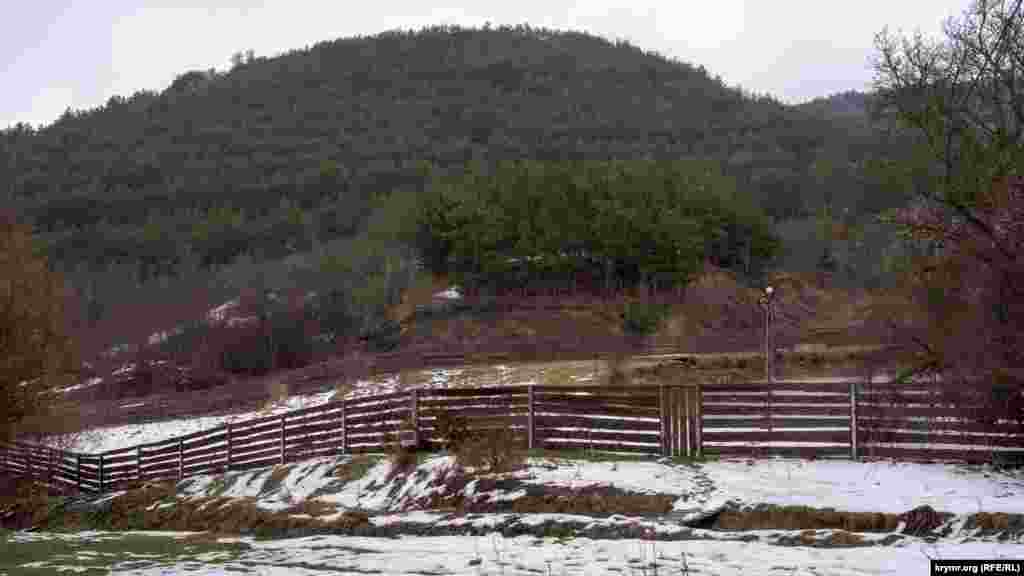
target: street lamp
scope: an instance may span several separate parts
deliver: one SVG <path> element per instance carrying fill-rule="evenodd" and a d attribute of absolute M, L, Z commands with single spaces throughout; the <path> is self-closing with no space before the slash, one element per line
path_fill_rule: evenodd
<path fill-rule="evenodd" d="M 774 288 L 770 285 L 765 287 L 764 294 L 759 301 L 765 312 L 764 335 L 766 377 L 769 384 L 773 383 L 773 371 L 774 357 L 771 339 L 771 323 L 773 314 L 772 305 L 774 294 Z"/>

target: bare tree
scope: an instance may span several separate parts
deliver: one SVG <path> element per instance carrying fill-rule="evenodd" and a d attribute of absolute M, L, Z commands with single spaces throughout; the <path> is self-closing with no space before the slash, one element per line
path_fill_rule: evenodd
<path fill-rule="evenodd" d="M 1022 30 L 1021 0 L 1005 1 L 976 0 L 960 19 L 948 19 L 944 26 L 944 40 L 930 40 L 918 34 L 908 38 L 882 31 L 876 38 L 877 54 L 874 63 L 877 114 L 897 121 L 920 137 L 921 148 L 931 162 L 917 168 L 925 172 L 927 184 L 916 191 L 923 200 L 936 202 L 971 224 L 977 232 L 993 237 L 992 230 L 973 213 L 972 202 L 977 193 L 988 188 L 993 179 L 1011 174 L 1024 158 L 1024 38 Z"/>
<path fill-rule="evenodd" d="M 918 34 L 906 39 L 883 32 L 876 37 L 875 85 L 878 92 L 879 114 L 893 120 L 918 138 L 920 163 L 909 168 L 918 182 L 913 203 L 895 217 L 910 239 L 925 247 L 914 263 L 906 284 L 905 299 L 915 304 L 913 313 L 893 315 L 893 324 L 917 354 L 911 374 L 936 373 L 961 390 L 1009 391 L 1019 417 L 1019 392 L 1024 389 L 1024 262 L 1020 255 L 1024 246 L 1024 184 L 1020 171 L 1024 157 L 1024 23 L 1020 0 L 975 1 L 961 18 L 946 21 L 943 40 L 931 41 Z"/>

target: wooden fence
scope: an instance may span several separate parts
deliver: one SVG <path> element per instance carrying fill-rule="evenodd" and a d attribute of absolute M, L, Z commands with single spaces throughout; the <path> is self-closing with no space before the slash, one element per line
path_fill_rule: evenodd
<path fill-rule="evenodd" d="M 281 414 L 232 423 L 175 438 L 92 454 L 75 453 L 27 443 L 0 444 L 0 470 L 59 486 L 100 493 L 140 481 L 177 480 L 199 474 L 245 470 L 295 462 L 314 457 L 384 450 L 392 441 L 440 448 L 442 439 L 435 433 L 435 421 L 443 412 L 464 417 L 471 431 L 501 426 L 522 434 L 529 448 L 583 448 L 669 455 L 695 455 L 699 449 L 696 387 L 638 386 L 628 388 L 539 386 L 530 385 L 473 389 L 419 389 L 334 402 Z"/>
<path fill-rule="evenodd" d="M 808 457 L 837 456 L 857 458 L 890 457 L 908 459 L 989 461 L 993 451 L 1024 455 L 1024 437 L 1019 426 L 1004 421 L 976 425 L 972 405 L 952 405 L 925 385 L 909 385 L 900 387 L 829 382 L 812 384 L 642 385 L 615 388 L 600 386 L 513 386 L 473 389 L 420 389 L 327 403 L 282 414 L 231 423 L 175 438 L 93 454 L 82 454 L 22 443 L 0 445 L 0 470 L 59 486 L 100 493 L 139 481 L 176 480 L 199 474 L 239 471 L 346 453 L 380 452 L 396 439 L 404 443 L 441 447 L 435 424 L 441 413 L 465 417 L 470 431 L 500 426 L 521 434 L 529 448 L 623 451 L 668 456 L 697 456 L 708 450 L 724 455 L 787 455 Z"/>
<path fill-rule="evenodd" d="M 927 461 L 988 462 L 998 457 L 1017 458 L 1024 456 L 1024 426 L 1013 420 L 1012 413 L 980 397 L 949 399 L 948 392 L 933 384 L 826 383 L 759 383 L 707 386 L 702 389 L 702 450 L 719 454 L 756 456 L 777 455 L 805 457 L 840 456 L 856 459 L 875 458 Z"/>

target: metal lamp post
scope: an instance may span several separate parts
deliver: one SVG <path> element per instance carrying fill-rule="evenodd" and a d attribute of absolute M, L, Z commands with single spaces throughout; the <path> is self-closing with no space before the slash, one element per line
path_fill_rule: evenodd
<path fill-rule="evenodd" d="M 774 288 L 769 285 L 764 289 L 764 294 L 760 299 L 760 303 L 764 309 L 765 313 L 764 336 L 766 377 L 769 384 L 773 383 L 773 371 L 774 357 L 771 339 L 772 305 L 774 294 Z"/>

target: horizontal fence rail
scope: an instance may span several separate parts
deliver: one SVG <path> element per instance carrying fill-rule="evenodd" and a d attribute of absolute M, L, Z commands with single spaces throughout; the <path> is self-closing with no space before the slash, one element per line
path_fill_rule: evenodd
<path fill-rule="evenodd" d="M 24 442 L 0 444 L 0 471 L 41 481 L 52 486 L 100 494 L 144 481 L 179 480 L 195 475 L 247 470 L 348 453 L 378 452 L 395 443 L 432 448 L 444 446 L 437 420 L 443 415 L 460 417 L 470 432 L 496 428 L 508 429 L 531 449 L 586 449 L 681 457 L 713 453 L 721 455 L 880 458 L 968 461 L 990 461 L 995 457 L 1024 457 L 1024 428 L 981 398 L 958 396 L 921 384 L 902 385 L 826 382 L 822 383 L 754 383 L 705 385 L 555 386 L 528 385 L 483 388 L 419 389 L 330 402 L 285 413 L 233 422 L 191 434 L 95 454 L 76 453 Z"/>

